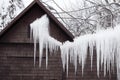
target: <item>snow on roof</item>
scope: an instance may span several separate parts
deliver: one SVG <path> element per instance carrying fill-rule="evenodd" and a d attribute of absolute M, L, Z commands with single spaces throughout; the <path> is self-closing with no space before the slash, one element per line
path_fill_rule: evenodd
<path fill-rule="evenodd" d="M 34 46 L 34 65 L 36 61 L 36 46 L 37 48 L 36 44 L 39 43 L 39 66 L 41 66 L 42 57 L 43 53 L 43 48 L 47 49 L 46 50 L 46 67 L 47 69 L 48 61 L 48 47 L 51 54 L 52 53 L 57 50 L 58 50 L 58 46 L 59 48 L 61 44 L 62 43 L 53 38 L 49 35 L 49 28 L 50 28 L 49 24 L 49 20 L 47 16 L 48 15 L 43 15 L 42 17 L 37 19 L 32 23 L 30 24 L 31 32 L 31 37 L 33 34 Z"/>
<path fill-rule="evenodd" d="M 92 68 L 93 55 L 94 54 L 96 53 L 97 57 L 97 74 L 99 77 L 100 67 L 101 65 L 101 69 L 103 65 L 104 73 L 104 77 L 108 71 L 109 72 L 110 72 L 114 70 L 115 64 L 116 62 L 117 66 L 117 74 L 119 78 L 120 73 L 120 53 L 119 55 L 120 51 L 120 25 L 118 25 L 113 29 L 114 28 L 110 28 L 106 30 L 102 30 L 97 32 L 93 34 L 89 34 L 75 38 L 73 42 L 66 41 L 61 47 L 61 55 L 63 66 L 64 69 L 66 65 L 67 73 L 68 75 L 68 66 L 69 60 L 70 58 L 70 62 L 74 64 L 75 68 L 75 73 L 77 69 L 77 63 L 81 64 L 82 66 L 82 74 L 84 70 L 84 66 L 86 62 L 88 51 L 89 49 L 89 53 L 91 58 L 91 70 Z M 94 50 L 95 48 L 96 50 L 97 51 L 93 53 Z M 78 62 L 76 61 L 79 60 Z M 119 80 L 120 80 L 120 79 L 117 79 Z"/>

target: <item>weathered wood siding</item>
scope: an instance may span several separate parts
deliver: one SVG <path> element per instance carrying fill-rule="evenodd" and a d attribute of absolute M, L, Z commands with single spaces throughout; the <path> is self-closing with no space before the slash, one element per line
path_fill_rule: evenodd
<path fill-rule="evenodd" d="M 28 11 L 17 21 L 12 26 L 8 31 L 0 37 L 0 80 L 117 80 L 116 77 L 116 69 L 115 72 L 111 72 L 111 76 L 110 78 L 107 72 L 107 76 L 104 77 L 103 70 L 100 73 L 100 78 L 97 77 L 96 64 L 96 55 L 94 55 L 93 64 L 93 70 L 91 71 L 90 57 L 88 58 L 84 69 L 84 74 L 82 77 L 82 69 L 80 65 L 78 65 L 78 70 L 76 74 L 74 72 L 74 67 L 71 63 L 69 66 L 69 74 L 67 78 L 66 73 L 67 72 L 63 72 L 61 58 L 60 51 L 58 51 L 51 56 L 49 53 L 49 60 L 48 69 L 46 69 L 45 61 L 45 52 L 42 61 L 42 65 L 41 69 L 38 65 L 38 57 L 37 59 L 37 63 L 35 67 L 34 68 L 33 61 L 33 42 L 30 41 L 29 32 L 29 24 L 35 20 L 37 18 L 41 17 L 41 16 L 46 13 L 37 5 L 39 4 L 36 4 Z M 70 40 L 69 36 L 61 29 L 58 26 L 50 17 L 50 35 L 56 39 L 62 42 L 67 41 L 65 40 Z M 38 55 L 38 52 L 37 53 Z"/>
<path fill-rule="evenodd" d="M 29 44 L 9 43 L 5 44 L 4 42 L 4 44 L 0 44 L 0 80 L 62 80 L 63 75 L 61 74 L 63 74 L 62 65 L 60 58 L 60 53 L 58 50 L 55 54 L 54 52 L 55 55 L 50 56 L 50 53 L 49 56 L 48 68 L 46 70 L 46 63 L 45 50 L 44 53 L 42 61 L 42 66 L 40 67 L 39 68 L 38 63 L 39 59 L 37 55 L 37 59 L 36 66 L 34 66 L 33 59 L 34 59 L 33 56 L 33 44 Z M 38 52 L 37 53 L 38 55 Z"/>
<path fill-rule="evenodd" d="M 62 75 L 64 74 L 62 68 L 62 64 L 60 55 L 60 51 L 58 51 L 51 56 L 49 55 L 49 60 L 48 69 L 46 69 L 46 65 L 45 60 L 46 62 L 45 53 L 42 61 L 42 65 L 41 69 L 38 65 L 38 57 L 37 59 L 37 63 L 35 67 L 34 68 L 33 61 L 33 53 L 34 49 L 33 48 L 34 46 L 32 41 L 30 41 L 29 32 L 29 24 L 35 20 L 35 19 L 40 17 L 45 13 L 36 3 L 30 10 L 26 12 L 26 14 L 21 17 L 7 32 L 0 37 L 0 80 L 62 80 L 64 76 Z M 66 40 L 70 40 L 69 36 L 61 29 L 58 26 L 50 17 L 50 35 L 56 39 L 62 42 L 63 42 Z M 38 52 L 37 53 L 38 55 Z"/>
<path fill-rule="evenodd" d="M 26 14 L 21 17 L 13 26 L 12 28 L 11 28 L 3 35 L 2 36 L 0 39 L 0 42 L 5 42 L 9 43 L 7 42 L 16 43 L 30 43 L 30 36 L 29 38 L 30 33 L 30 29 L 29 27 L 30 23 L 31 23 L 36 19 L 40 17 L 46 13 L 44 12 L 37 4 L 33 6 L 30 10 L 26 12 Z M 50 18 L 50 35 L 58 40 L 62 42 L 68 39 L 69 40 L 70 40 L 69 36 L 61 29 L 60 29 L 56 23 Z"/>

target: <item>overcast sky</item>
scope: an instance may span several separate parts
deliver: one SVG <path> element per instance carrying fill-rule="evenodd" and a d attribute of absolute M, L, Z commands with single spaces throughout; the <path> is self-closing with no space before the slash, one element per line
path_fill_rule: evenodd
<path fill-rule="evenodd" d="M 59 6 L 65 10 L 69 11 L 70 10 L 77 7 L 78 5 L 79 4 L 83 2 L 84 1 L 80 0 L 78 1 L 80 2 L 76 2 L 79 0 L 58 0 L 54 0 Z M 41 0 L 45 2 L 56 9 L 56 10 L 60 10 L 59 9 L 56 5 L 52 0 Z M 25 5 L 26 6 L 27 6 L 34 0 L 23 0 L 23 1 Z M 77 4 L 77 5 L 76 6 L 76 4 Z"/>
<path fill-rule="evenodd" d="M 34 0 L 22 0 L 25 6 L 27 6 Z"/>
<path fill-rule="evenodd" d="M 84 0 L 54 0 L 59 6 L 65 10 L 69 11 L 70 10 L 77 7 L 80 3 L 81 4 Z M 45 2 L 56 9 L 56 10 L 60 10 L 59 9 L 56 5 L 52 0 L 41 0 Z M 0 6 L 3 6 L 1 5 L 6 6 L 7 6 L 9 2 L 9 0 L 1 0 L 0 2 Z M 33 0 L 22 0 L 25 6 L 25 7 L 29 5 Z M 81 6 L 80 4 L 79 8 Z"/>

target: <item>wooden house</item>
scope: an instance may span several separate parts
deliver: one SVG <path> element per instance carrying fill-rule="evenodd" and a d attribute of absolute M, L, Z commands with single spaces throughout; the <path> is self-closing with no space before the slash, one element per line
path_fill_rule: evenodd
<path fill-rule="evenodd" d="M 40 17 L 45 14 L 47 14 L 50 20 L 50 35 L 56 39 L 61 42 L 63 42 L 67 40 L 72 41 L 74 37 L 54 16 L 42 3 L 37 0 L 35 0 L 23 11 L 10 23 L 9 23 L 7 27 L 0 32 L 0 80 L 109 80 L 116 80 L 116 75 L 111 75 L 111 78 L 102 76 L 103 77 L 98 78 L 96 72 L 96 61 L 94 61 L 93 66 L 93 71 L 91 71 L 90 64 L 90 59 L 87 59 L 88 63 L 87 61 L 84 71 L 84 75 L 82 76 L 81 70 L 81 66 L 79 64 L 78 66 L 78 70 L 76 74 L 74 72 L 74 67 L 71 63 L 69 66 L 69 73 L 67 78 L 66 73 L 66 71 L 63 71 L 61 58 L 60 55 L 60 51 L 57 51 L 57 53 L 55 55 L 49 56 L 48 68 L 46 70 L 45 58 L 47 57 L 43 56 L 42 65 L 40 68 L 38 65 L 38 57 L 36 66 L 34 66 L 34 62 L 33 58 L 34 48 L 33 42 L 30 41 L 30 23 L 32 23 L 35 19 Z M 99 74 L 102 75 L 102 73 Z"/>

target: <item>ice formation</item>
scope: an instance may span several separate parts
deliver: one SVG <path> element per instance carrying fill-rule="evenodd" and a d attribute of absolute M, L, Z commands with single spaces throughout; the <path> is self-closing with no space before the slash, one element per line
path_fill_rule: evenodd
<path fill-rule="evenodd" d="M 82 73 L 83 75 L 84 68 L 86 61 L 88 53 L 88 49 L 90 54 L 91 60 L 91 68 L 92 70 L 93 54 L 96 54 L 97 60 L 97 74 L 99 78 L 100 67 L 102 69 L 103 67 L 104 71 L 104 77 L 108 71 L 109 72 L 114 71 L 114 67 L 117 67 L 117 72 L 118 80 L 120 80 L 119 76 L 120 74 L 120 25 L 118 25 L 114 28 L 110 28 L 106 30 L 102 30 L 97 32 L 93 34 L 89 34 L 85 35 L 75 38 L 73 42 L 66 41 L 61 47 L 61 55 L 63 67 L 64 70 L 66 66 L 67 74 L 68 76 L 68 69 L 69 61 L 74 64 L 75 68 L 75 73 L 77 69 L 77 63 L 78 63 L 82 65 Z M 93 53 L 93 52 L 95 48 L 96 52 Z"/>
<path fill-rule="evenodd" d="M 42 17 L 37 19 L 32 23 L 30 24 L 31 32 L 31 37 L 33 37 L 34 45 L 34 66 L 36 62 L 36 51 L 37 47 L 36 49 L 37 45 L 38 42 L 39 46 L 39 66 L 41 66 L 43 52 L 44 47 L 46 50 L 45 49 L 46 53 L 46 67 L 47 69 L 48 61 L 48 49 L 50 53 L 52 53 L 57 50 L 58 50 L 59 46 L 60 47 L 61 44 L 62 43 L 53 38 L 49 35 L 49 20 L 47 16 L 48 15 L 43 15 Z"/>
<path fill-rule="evenodd" d="M 46 68 L 48 64 L 48 49 L 50 53 L 52 53 L 58 49 L 60 46 L 61 52 L 61 57 L 64 71 L 66 67 L 67 75 L 68 75 L 69 62 L 70 63 L 74 64 L 75 68 L 75 72 L 77 71 L 77 67 L 78 63 L 82 65 L 82 75 L 84 72 L 84 66 L 85 66 L 88 53 L 89 52 L 91 60 L 91 69 L 92 71 L 93 55 L 94 54 L 96 54 L 97 60 L 97 74 L 99 78 L 99 75 L 100 69 L 104 69 L 104 76 L 106 76 L 106 73 L 109 72 L 114 71 L 114 67 L 117 67 L 117 74 L 118 80 L 120 80 L 120 76 L 119 78 L 120 72 L 120 39 L 119 34 L 120 36 L 120 25 L 118 25 L 114 28 L 110 28 L 106 30 L 102 30 L 97 32 L 93 34 L 89 34 L 85 35 L 75 38 L 73 42 L 71 42 L 67 41 L 63 43 L 63 45 L 58 41 L 50 36 L 49 33 L 49 20 L 47 16 L 48 15 L 43 15 L 41 18 L 37 19 L 32 23 L 30 24 L 31 30 L 31 35 L 33 36 L 34 44 L 34 63 L 36 63 L 36 45 L 39 44 L 39 66 L 41 66 L 42 57 L 43 53 L 43 49 L 45 48 L 46 54 Z M 95 48 L 96 52 L 93 52 Z"/>

